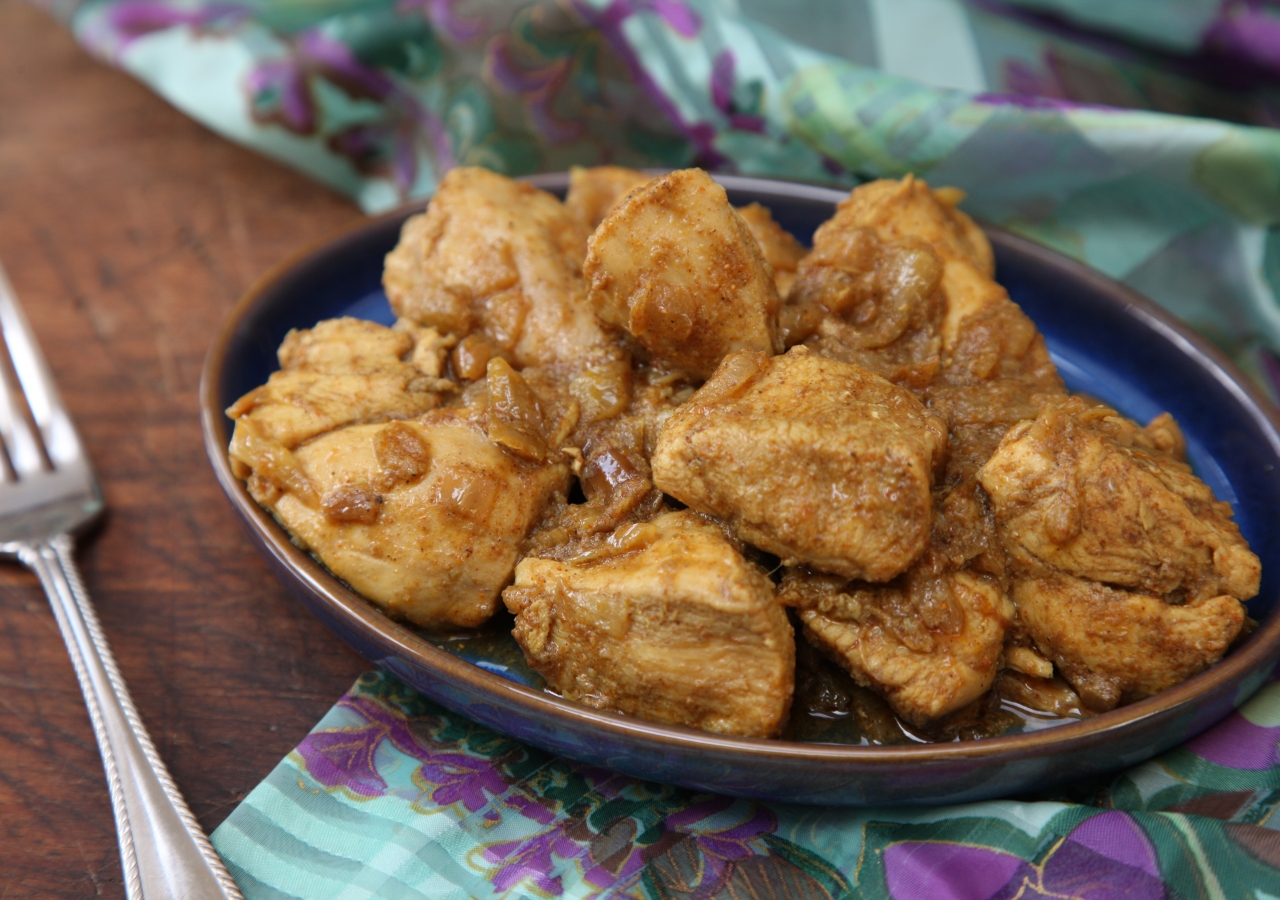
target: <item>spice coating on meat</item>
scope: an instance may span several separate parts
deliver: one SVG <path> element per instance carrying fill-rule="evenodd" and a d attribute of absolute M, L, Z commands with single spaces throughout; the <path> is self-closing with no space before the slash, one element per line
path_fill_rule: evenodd
<path fill-rule="evenodd" d="M 840 579 L 794 570 L 783 580 L 779 600 L 798 609 L 806 637 L 851 674 L 857 682 L 882 694 L 901 718 L 920 727 L 974 702 L 990 688 L 996 676 L 1006 630 L 1013 616 L 1013 607 L 993 579 L 968 572 L 949 572 L 935 577 L 918 570 L 888 586 L 847 585 Z"/>
<path fill-rule="evenodd" d="M 655 176 L 631 169 L 617 166 L 600 166 L 587 168 L 574 166 L 570 168 L 569 186 L 564 203 L 566 210 L 584 225 L 588 233 L 593 232 L 610 212 L 633 190 L 653 180 Z"/>
<path fill-rule="evenodd" d="M 1025 630 L 1092 707 L 1103 708 L 1147 696 L 1181 681 L 1219 659 L 1244 622 L 1243 601 L 1258 591 L 1261 565 L 1239 533 L 1227 504 L 1218 502 L 1187 465 L 1161 446 L 1177 451 L 1181 435 L 1171 434 L 1169 421 L 1158 421 L 1149 432 L 1104 407 L 1071 400 L 1048 405 L 1037 418 L 1012 428 L 980 473 L 1013 569 L 1015 598 Z"/>
<path fill-rule="evenodd" d="M 491 617 L 516 565 L 520 543 L 552 495 L 566 489 L 568 466 L 526 463 L 490 441 L 483 427 L 454 410 L 439 410 L 414 421 L 347 427 L 319 438 L 296 452 L 298 471 L 310 490 L 289 488 L 266 504 L 300 543 L 354 589 L 394 614 L 422 626 L 444 630 L 480 625 Z"/>
<path fill-rule="evenodd" d="M 1177 606 L 1161 598 L 1140 592 L 1120 590 L 1098 582 L 1047 572 L 1017 579 L 1012 591 L 1021 624 L 1091 710 L 1102 711 L 1155 694 L 1188 679 L 1219 660 L 1242 629 L 1245 617 L 1244 605 L 1229 595 L 1207 596 Z"/>
<path fill-rule="evenodd" d="M 743 350 L 727 358 L 709 381 L 664 424 L 652 461 L 655 485 L 695 509 L 722 518 L 741 539 L 783 558 L 785 565 L 803 564 L 847 577 L 883 582 L 905 571 L 925 551 L 932 526 L 931 475 L 945 456 L 945 424 L 908 392 L 855 365 L 825 359 L 800 348 L 774 358 Z"/>
<path fill-rule="evenodd" d="M 785 724 L 794 684 L 794 633 L 767 577 L 744 558 L 718 528 L 691 511 L 665 513 L 649 523 L 625 526 L 591 552 L 565 561 L 527 558 L 518 565 L 514 585 L 502 594 L 508 609 L 516 615 L 514 634 L 533 667 L 568 699 L 657 721 L 723 733 L 762 737 L 775 736 Z"/>
<path fill-rule="evenodd" d="M 681 170 L 654 180 L 628 195 L 608 216 L 592 236 L 584 269 L 591 304 L 602 321 L 624 331 L 656 360 L 700 378 L 709 377 L 724 356 L 740 348 L 772 353 L 782 349 L 777 333 L 777 315 L 780 303 L 770 269 L 745 222 L 729 203 L 725 190 L 701 170 Z"/>
<path fill-rule="evenodd" d="M 406 221 L 399 244 L 388 256 L 383 281 L 392 308 L 398 315 L 461 339 L 476 330 L 520 366 L 574 361 L 608 344 L 586 301 L 581 269 L 586 252 L 587 229 L 553 195 L 481 168 L 456 168 L 445 175 L 426 213 Z"/>

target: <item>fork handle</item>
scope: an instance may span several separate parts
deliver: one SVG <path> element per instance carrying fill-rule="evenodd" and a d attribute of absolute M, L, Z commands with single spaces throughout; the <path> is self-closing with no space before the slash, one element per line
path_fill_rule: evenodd
<path fill-rule="evenodd" d="M 18 554 L 22 561 L 37 574 L 49 598 L 80 683 L 105 768 L 119 840 L 128 900 L 242 900 L 241 894 L 187 806 L 150 739 L 130 697 L 74 563 L 72 540 L 65 533 L 44 541 L 25 542 Z"/>

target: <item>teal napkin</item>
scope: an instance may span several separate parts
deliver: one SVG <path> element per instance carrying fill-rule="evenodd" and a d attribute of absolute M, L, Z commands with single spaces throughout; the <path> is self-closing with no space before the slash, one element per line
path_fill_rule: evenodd
<path fill-rule="evenodd" d="M 1184 746 L 1098 786 L 1078 802 L 1009 800 L 930 809 L 825 809 L 739 800 L 650 783 L 531 750 L 444 710 L 386 673 L 366 674 L 211 836 L 247 900 L 346 898 L 573 898 L 738 898 L 854 898 L 908 900 L 1011 900 L 1015 898 L 1276 900 L 1280 884 L 1280 681 L 1271 681 L 1235 714 Z"/>
<path fill-rule="evenodd" d="M 87 49 L 145 81 L 176 106 L 223 134 L 307 172 L 375 211 L 430 193 L 442 171 L 457 164 L 482 165 L 514 175 L 602 162 L 642 166 L 702 165 L 727 171 L 847 185 L 864 178 L 913 173 L 969 191 L 968 211 L 1086 262 L 1156 299 L 1217 342 L 1264 385 L 1275 360 L 1262 349 L 1280 347 L 1280 133 L 1243 124 L 1280 122 L 1280 11 L 1257 0 L 731 0 L 39 0 L 63 15 Z"/>

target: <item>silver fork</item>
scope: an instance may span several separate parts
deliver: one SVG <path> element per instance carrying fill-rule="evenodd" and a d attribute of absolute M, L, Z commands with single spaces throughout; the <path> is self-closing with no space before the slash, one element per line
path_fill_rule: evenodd
<path fill-rule="evenodd" d="M 53 379 L 4 272 L 0 266 L 0 329 L 21 388 L 17 392 L 7 376 L 0 372 L 0 435 L 10 463 L 7 469 L 0 463 L 0 554 L 18 559 L 36 573 L 48 596 L 80 684 L 103 761 L 116 823 L 128 900 L 183 898 L 194 900 L 242 900 L 239 891 L 183 799 L 149 737 L 125 686 L 74 562 L 72 535 L 92 522 L 105 508 L 102 495 L 74 428 L 56 392 Z M 36 428 L 32 429 L 22 409 L 24 401 Z"/>

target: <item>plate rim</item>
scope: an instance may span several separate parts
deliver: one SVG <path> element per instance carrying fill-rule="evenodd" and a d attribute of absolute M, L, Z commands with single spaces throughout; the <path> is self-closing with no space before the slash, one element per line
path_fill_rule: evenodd
<path fill-rule="evenodd" d="M 1152 697 L 1083 720 L 1017 734 L 967 741 L 889 745 L 828 744 L 716 734 L 596 709 L 514 682 L 439 648 L 426 637 L 390 617 L 347 586 L 293 542 L 272 515 L 250 497 L 243 481 L 233 476 L 226 453 L 231 431 L 218 397 L 225 361 L 242 323 L 267 302 L 273 286 L 293 272 L 396 219 L 402 220 L 426 207 L 429 197 L 341 227 L 300 247 L 268 269 L 226 314 L 206 354 L 198 390 L 203 443 L 219 485 L 260 549 L 267 551 L 276 566 L 290 571 L 308 591 L 368 642 L 402 658 L 415 658 L 434 678 L 497 698 L 531 720 L 562 716 L 618 740 L 714 751 L 722 757 L 742 756 L 756 761 L 846 763 L 852 766 L 894 768 L 905 764 L 1018 760 L 1073 751 L 1146 723 L 1182 714 L 1181 703 L 1216 692 L 1235 679 L 1243 679 L 1280 655 L 1280 608 L 1231 654 L 1199 674 Z M 993 242 L 1007 246 L 1124 300 L 1125 309 L 1201 363 L 1271 437 L 1273 453 L 1280 458 L 1280 408 L 1215 345 L 1137 291 L 1078 261 L 997 226 L 979 222 Z M 710 173 L 726 188 L 838 203 L 849 192 L 809 183 Z M 569 174 L 558 171 L 521 178 L 542 189 L 564 189 Z"/>

